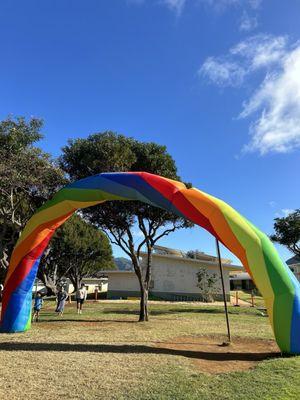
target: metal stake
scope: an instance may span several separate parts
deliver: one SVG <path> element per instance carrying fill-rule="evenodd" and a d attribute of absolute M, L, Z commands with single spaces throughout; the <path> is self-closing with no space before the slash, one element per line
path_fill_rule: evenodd
<path fill-rule="evenodd" d="M 220 271 L 222 286 L 223 297 L 225 313 L 226 317 L 227 331 L 228 338 L 228 342 L 231 342 L 230 326 L 229 324 L 228 311 L 227 306 L 225 289 L 223 273 L 221 259 L 219 243 L 218 239 L 216 237 L 216 246 L 217 250 L 219 267 Z"/>

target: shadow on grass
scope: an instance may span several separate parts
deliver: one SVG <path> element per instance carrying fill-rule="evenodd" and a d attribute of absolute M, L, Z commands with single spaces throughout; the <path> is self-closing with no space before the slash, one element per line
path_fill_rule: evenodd
<path fill-rule="evenodd" d="M 183 309 L 181 308 L 162 310 L 150 310 L 149 312 L 150 316 L 156 316 L 168 314 L 182 314 L 186 313 L 205 314 L 224 314 L 224 308 L 221 307 L 217 308 L 210 307 L 212 308 L 204 308 L 206 309 L 200 308 L 199 309 L 193 308 L 187 308 Z M 133 315 L 139 315 L 139 311 L 130 309 L 119 309 L 107 309 L 100 311 L 104 314 L 117 314 L 124 315 L 128 314 Z M 236 315 L 239 314 L 244 314 L 259 315 L 252 311 L 248 311 L 244 310 L 240 311 L 240 309 L 229 309 L 227 313 Z"/>
<path fill-rule="evenodd" d="M 36 325 L 40 325 L 42 323 L 54 323 L 58 322 L 62 323 L 65 322 L 84 323 L 131 323 L 135 323 L 138 321 L 132 320 L 125 320 L 110 319 L 112 320 L 106 319 L 85 319 L 65 318 L 58 318 L 52 317 L 54 318 L 49 317 L 51 318 L 42 318 L 38 324 Z M 35 322 L 34 325 L 36 324 Z"/>
<path fill-rule="evenodd" d="M 208 313 L 212 314 L 217 313 L 224 313 L 224 310 L 208 309 L 192 309 L 194 308 L 187 309 L 183 309 L 177 308 L 179 309 L 159 310 L 150 310 L 149 313 L 151 315 L 157 315 L 187 313 Z M 117 309 L 105 309 L 107 310 L 102 310 L 102 313 L 107 314 L 129 314 L 138 315 L 139 311 L 135 310 Z"/>
<path fill-rule="evenodd" d="M 233 350 L 229 352 L 220 353 L 216 352 L 199 351 L 189 350 L 173 349 L 162 347 L 155 347 L 144 345 L 138 345 L 134 344 L 130 345 L 110 344 L 81 344 L 59 343 L 42 343 L 5 342 L 0 344 L 0 351 L 4 351 L 11 352 L 16 351 L 55 352 L 83 352 L 104 353 L 137 354 L 160 354 L 186 357 L 192 359 L 198 359 L 216 361 L 261 361 L 272 358 L 279 357 L 280 353 L 271 352 L 251 353 L 238 352 Z"/>

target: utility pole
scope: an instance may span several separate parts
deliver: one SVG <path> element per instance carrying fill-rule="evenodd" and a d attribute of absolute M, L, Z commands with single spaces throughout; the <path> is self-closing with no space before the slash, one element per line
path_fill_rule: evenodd
<path fill-rule="evenodd" d="M 231 341 L 231 338 L 229 321 L 227 305 L 225 289 L 223 273 L 222 266 L 220 250 L 219 242 L 217 238 L 216 239 L 216 244 L 218 259 L 219 266 L 221 278 L 224 306 L 226 318 L 227 329 L 228 343 L 232 342 Z"/>

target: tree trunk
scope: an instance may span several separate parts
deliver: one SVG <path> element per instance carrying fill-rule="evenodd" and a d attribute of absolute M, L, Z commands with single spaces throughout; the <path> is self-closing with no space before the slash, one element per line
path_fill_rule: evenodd
<path fill-rule="evenodd" d="M 141 294 L 140 305 L 140 309 L 139 322 L 149 321 L 148 310 L 148 296 L 149 292 L 147 288 L 142 283 L 140 290 Z"/>
<path fill-rule="evenodd" d="M 74 288 L 74 292 L 77 292 L 81 286 L 82 279 L 81 276 L 78 276 L 77 273 L 70 274 L 69 272 L 68 276 L 71 281 L 71 284 L 72 282 Z"/>
<path fill-rule="evenodd" d="M 140 282 L 141 296 L 140 312 L 140 316 L 139 321 L 149 321 L 148 306 L 149 291 L 151 278 L 152 255 L 152 247 L 150 243 L 148 241 L 147 246 L 147 261 L 146 268 L 145 279 Z"/>
<path fill-rule="evenodd" d="M 139 322 L 148 321 L 148 288 L 145 282 L 144 281 L 141 268 L 140 263 L 135 253 L 133 253 L 132 255 L 131 253 L 131 258 L 134 268 L 136 274 L 139 282 L 140 288 L 140 307 Z"/>
<path fill-rule="evenodd" d="M 41 280 L 45 286 L 47 290 L 47 295 L 56 295 L 57 293 L 57 280 L 56 269 L 53 274 L 53 277 L 49 276 L 47 276 L 47 274 L 43 272 L 38 273 L 37 278 Z"/>

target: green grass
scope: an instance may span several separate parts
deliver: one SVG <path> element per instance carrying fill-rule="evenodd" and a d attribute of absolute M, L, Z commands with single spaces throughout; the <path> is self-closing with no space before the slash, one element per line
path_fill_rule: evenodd
<path fill-rule="evenodd" d="M 11 400 L 27 398 L 31 400 L 45 398 L 49 400 L 60 398 L 92 400 L 96 399 L 141 400 L 163 399 L 167 400 L 186 399 L 233 399 L 299 399 L 300 357 L 278 358 L 263 361 L 251 370 L 217 375 L 208 375 L 195 368 L 194 360 L 183 353 L 157 351 L 157 343 L 180 337 L 208 335 L 221 341 L 225 339 L 226 327 L 222 308 L 210 306 L 202 307 L 192 304 L 160 303 L 151 305 L 151 320 L 147 323 L 137 323 L 138 304 L 134 302 L 120 303 L 85 303 L 84 315 L 76 315 L 75 305 L 68 306 L 63 319 L 57 318 L 53 312 L 54 302 L 46 302 L 41 317 L 41 322 L 34 324 L 31 330 L 25 333 L 0 335 L 0 362 L 1 366 L 0 385 L 0 399 L 7 398 Z M 267 318 L 261 316 L 255 308 L 229 307 L 231 329 L 234 337 L 272 339 L 273 337 Z"/>
<path fill-rule="evenodd" d="M 252 304 L 251 299 L 251 291 L 240 290 L 238 291 L 239 299 L 245 301 L 250 304 Z M 265 307 L 265 303 L 263 297 L 258 295 L 255 295 L 254 298 L 254 306 L 257 307 Z M 231 296 L 233 296 L 235 302 L 235 299 L 236 291 L 231 291 Z"/>

